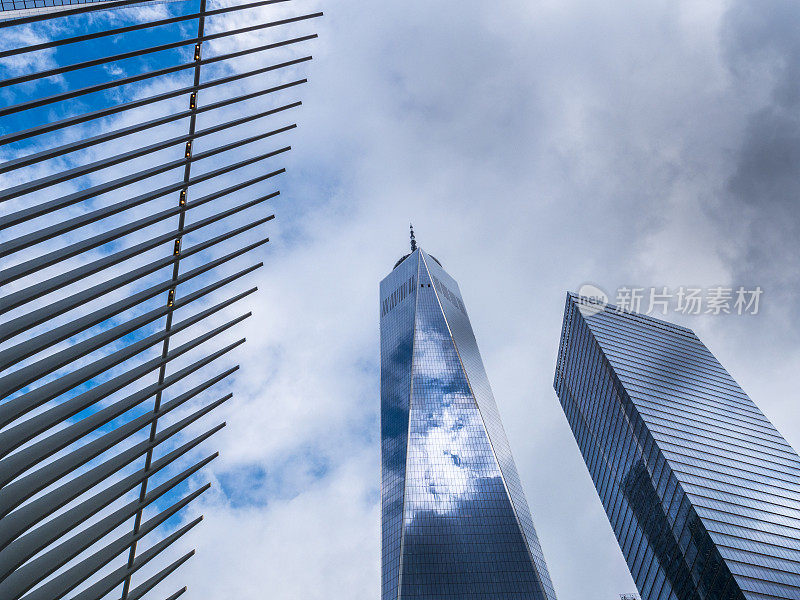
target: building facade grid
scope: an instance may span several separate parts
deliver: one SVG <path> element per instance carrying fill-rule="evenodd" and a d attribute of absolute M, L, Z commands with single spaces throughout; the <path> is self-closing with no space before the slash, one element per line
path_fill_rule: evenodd
<path fill-rule="evenodd" d="M 554 386 L 643 600 L 725 599 L 796 599 L 800 596 L 800 564 L 797 551 L 798 513 L 798 456 L 696 336 L 688 329 L 647 317 L 599 307 L 577 296 L 568 294 Z"/>

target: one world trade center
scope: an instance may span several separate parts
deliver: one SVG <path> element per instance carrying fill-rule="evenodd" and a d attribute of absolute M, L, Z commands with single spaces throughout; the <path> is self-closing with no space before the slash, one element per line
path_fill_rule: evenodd
<path fill-rule="evenodd" d="M 435 258 L 416 247 L 412 234 L 412 253 L 401 258 L 380 286 L 382 477 L 382 600 L 427 599 L 556 600 L 555 595 L 532 520 L 459 288 Z"/>

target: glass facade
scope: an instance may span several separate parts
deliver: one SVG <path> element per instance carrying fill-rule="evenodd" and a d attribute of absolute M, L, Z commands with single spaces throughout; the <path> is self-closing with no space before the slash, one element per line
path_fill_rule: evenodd
<path fill-rule="evenodd" d="M 418 249 L 399 263 L 381 284 L 381 345 L 382 507 L 382 599 L 426 598 L 435 599 L 556 600 L 520 482 L 458 287 L 433 258 Z"/>
<path fill-rule="evenodd" d="M 567 298 L 554 386 L 643 600 L 800 600 L 800 458 L 691 330 L 646 316 L 617 311 L 614 306 L 600 307 L 570 293 Z"/>

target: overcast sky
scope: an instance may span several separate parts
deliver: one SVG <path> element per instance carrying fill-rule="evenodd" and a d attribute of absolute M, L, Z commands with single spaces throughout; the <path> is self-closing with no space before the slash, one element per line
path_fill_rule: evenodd
<path fill-rule="evenodd" d="M 297 0 L 293 9 L 264 9 L 264 17 L 324 9 L 300 109 L 267 247 L 259 251 L 266 266 L 256 274 L 259 292 L 248 300 L 253 310 L 231 401 L 221 409 L 229 426 L 215 439 L 222 455 L 205 474 L 216 484 L 195 509 L 207 518 L 187 539 L 199 551 L 178 576 L 189 584 L 188 599 L 376 600 L 380 587 L 378 283 L 408 249 L 408 223 L 414 222 L 418 241 L 459 283 L 516 460 L 556 591 L 561 600 L 610 600 L 636 590 L 552 387 L 565 293 L 590 282 L 614 296 L 619 286 L 763 288 L 758 315 L 692 316 L 670 312 L 665 318 L 692 327 L 795 448 L 800 447 L 798 316 L 800 108 L 800 4 L 786 0 L 628 1 L 553 0 L 329 2 Z"/>

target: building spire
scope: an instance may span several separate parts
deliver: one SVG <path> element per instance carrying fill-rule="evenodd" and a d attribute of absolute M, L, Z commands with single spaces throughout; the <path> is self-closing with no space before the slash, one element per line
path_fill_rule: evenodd
<path fill-rule="evenodd" d="M 413 224 L 410 224 L 410 240 L 412 254 L 416 249 L 417 247 L 415 236 L 413 228 Z"/>

